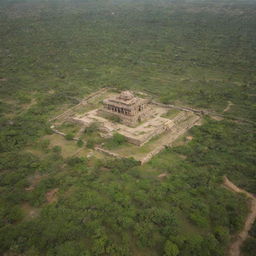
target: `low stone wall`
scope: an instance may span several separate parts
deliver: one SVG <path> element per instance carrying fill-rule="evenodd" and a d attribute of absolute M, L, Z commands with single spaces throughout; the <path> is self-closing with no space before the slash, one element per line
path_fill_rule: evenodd
<path fill-rule="evenodd" d="M 161 124 L 163 125 L 159 125 L 159 127 L 153 131 L 143 138 L 139 139 L 138 138 L 130 137 L 126 135 L 121 133 L 126 139 L 128 142 L 137 146 L 142 146 L 148 142 L 154 137 L 166 131 L 171 129 L 172 128 L 168 126 L 165 124 Z"/>
<path fill-rule="evenodd" d="M 105 149 L 99 147 L 95 147 L 95 151 L 96 150 L 103 153 L 116 158 L 122 158 L 117 154 L 112 152 Z"/>
<path fill-rule="evenodd" d="M 145 164 L 147 162 L 154 156 L 161 152 L 166 146 L 167 145 L 162 145 L 156 148 L 145 156 L 144 158 L 140 160 L 141 165 Z"/>
<path fill-rule="evenodd" d="M 152 104 L 162 107 L 168 108 L 172 108 L 184 111 L 188 111 L 193 112 L 199 114 L 204 114 L 204 111 L 203 110 L 199 110 L 188 107 L 183 107 L 177 106 L 170 104 L 165 104 L 157 102 L 152 100 L 151 103 Z"/>
<path fill-rule="evenodd" d="M 140 160 L 141 164 L 141 165 L 146 163 L 151 160 L 152 156 L 153 157 L 159 153 L 167 147 L 172 145 L 172 144 L 179 136 L 183 134 L 188 130 L 194 126 L 200 119 L 200 116 L 196 115 L 190 122 L 181 129 L 174 134 L 167 143 L 156 148 L 152 151 L 147 154 L 144 158 Z"/>
<path fill-rule="evenodd" d="M 149 135 L 146 140 L 144 140 L 142 144 L 139 146 L 142 146 L 148 142 L 154 137 L 163 133 L 171 129 L 171 127 L 168 127 L 163 124 L 163 125 L 154 131 L 153 134 L 149 134 Z"/>
<path fill-rule="evenodd" d="M 143 141 L 142 141 L 138 139 L 126 136 L 125 137 L 128 142 L 137 146 L 142 146 L 143 145 Z"/>
<path fill-rule="evenodd" d="M 62 132 L 61 132 L 54 127 L 54 125 L 53 125 L 50 127 L 53 132 L 62 136 L 66 136 L 66 134 Z"/>
<path fill-rule="evenodd" d="M 50 127 L 53 132 L 64 137 L 67 135 L 68 134 L 66 134 L 62 132 L 61 132 L 54 127 L 54 125 L 53 125 Z M 71 140 L 77 141 L 80 139 L 78 138 L 74 138 Z M 85 143 L 84 140 L 83 142 Z"/>
<path fill-rule="evenodd" d="M 81 101 L 86 101 L 92 98 L 101 94 L 109 89 L 110 88 L 103 87 L 105 88 L 102 88 L 97 91 L 96 92 L 89 95 L 84 99 Z"/>
<path fill-rule="evenodd" d="M 83 104 L 87 104 L 87 101 L 92 98 L 99 95 L 108 90 L 108 88 L 105 88 L 105 87 L 97 91 L 96 92 L 89 95 L 78 103 L 78 104 L 70 108 L 61 114 L 49 120 L 49 122 L 51 122 L 58 119 L 63 117 L 64 115 L 64 117 L 71 113 L 74 109 Z"/>

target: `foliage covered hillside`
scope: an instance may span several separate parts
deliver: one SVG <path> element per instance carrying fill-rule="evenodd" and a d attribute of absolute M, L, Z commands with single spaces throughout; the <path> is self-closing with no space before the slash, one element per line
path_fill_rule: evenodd
<path fill-rule="evenodd" d="M 256 34 L 256 2 L 248 0 L 225 1 L 115 0 L 51 0 L 0 0 L 0 127 L 0 254 L 15 255 L 79 256 L 116 255 L 215 256 L 225 256 L 231 237 L 240 230 L 247 212 L 247 202 L 244 196 L 232 193 L 221 185 L 223 175 L 227 175 L 236 184 L 251 192 L 256 194 L 255 147 L 255 136 Z M 74 156 L 74 152 L 84 146 L 52 135 L 48 120 L 78 102 L 81 98 L 105 86 L 146 91 L 161 102 L 212 110 L 229 117 L 245 119 L 251 122 L 241 122 L 230 119 L 214 120 L 210 117 L 205 118 L 202 126 L 194 128 L 172 148 L 168 148 L 142 167 L 133 159 L 114 160 L 102 155 Z"/>

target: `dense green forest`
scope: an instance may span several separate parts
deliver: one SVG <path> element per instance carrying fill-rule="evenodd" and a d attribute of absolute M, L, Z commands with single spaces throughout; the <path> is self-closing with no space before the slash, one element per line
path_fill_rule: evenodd
<path fill-rule="evenodd" d="M 246 196 L 231 192 L 222 186 L 224 174 L 237 185 L 256 195 L 256 143 L 255 139 L 256 101 L 256 2 L 252 0 L 196 0 L 192 1 L 144 0 L 0 0 L 0 205 L 0 255 L 95 256 L 99 255 L 122 256 L 130 255 L 147 256 L 225 256 L 232 237 L 242 228 L 248 207 Z M 47 136 L 52 134 L 48 120 L 73 105 L 80 99 L 102 87 L 113 87 L 147 92 L 161 102 L 214 111 L 227 117 L 218 121 L 206 115 L 201 126 L 196 126 L 189 131 L 190 141 L 183 137 L 175 147 L 167 148 L 143 166 L 133 159 L 116 159 L 94 155 L 90 158 L 65 156 L 61 146 L 52 147 Z M 243 247 L 243 254 L 251 255 L 255 248 L 255 224 Z M 67 139 L 66 143 L 76 149 L 85 146 Z M 233 117 L 246 121 L 233 121 Z"/>

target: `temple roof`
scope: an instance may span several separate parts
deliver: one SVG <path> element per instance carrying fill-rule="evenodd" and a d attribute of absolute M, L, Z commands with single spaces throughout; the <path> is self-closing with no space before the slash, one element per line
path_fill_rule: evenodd
<path fill-rule="evenodd" d="M 126 91 L 122 91 L 119 95 L 108 98 L 103 100 L 103 103 L 106 104 L 111 104 L 115 106 L 123 107 L 124 106 L 129 107 L 133 107 L 131 106 L 143 104 L 148 100 L 136 97 L 135 97 L 133 93 L 127 90 Z"/>
<path fill-rule="evenodd" d="M 122 91 L 120 94 L 119 98 L 123 100 L 131 100 L 133 97 L 134 99 L 134 97 L 133 93 L 127 90 L 126 91 Z"/>

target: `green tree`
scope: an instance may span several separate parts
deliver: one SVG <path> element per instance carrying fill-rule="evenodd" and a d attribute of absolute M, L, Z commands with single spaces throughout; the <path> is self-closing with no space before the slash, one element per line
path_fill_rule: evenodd
<path fill-rule="evenodd" d="M 217 226 L 214 230 L 214 235 L 215 237 L 219 242 L 220 243 L 224 245 L 226 245 L 229 241 L 230 238 L 228 228 L 221 226 Z"/>
<path fill-rule="evenodd" d="M 168 240 L 165 242 L 164 249 L 165 256 L 177 256 L 179 254 L 179 250 L 178 246 L 174 243 Z"/>
<path fill-rule="evenodd" d="M 255 238 L 256 238 L 256 221 L 254 221 L 253 225 L 250 231 L 249 230 L 249 234 Z"/>
<path fill-rule="evenodd" d="M 244 243 L 242 247 L 242 252 L 243 252 L 245 256 L 255 256 L 256 248 L 256 239 L 251 237 L 252 238 L 248 238 Z"/>

